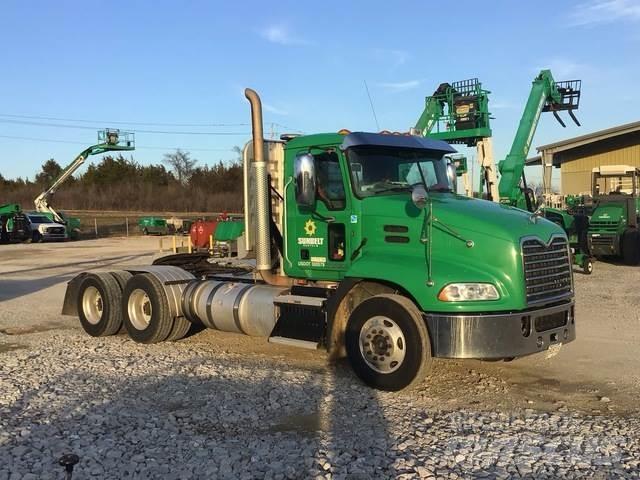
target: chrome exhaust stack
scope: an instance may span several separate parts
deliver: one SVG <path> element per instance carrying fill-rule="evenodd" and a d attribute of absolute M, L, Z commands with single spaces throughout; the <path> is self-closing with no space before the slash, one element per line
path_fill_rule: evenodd
<path fill-rule="evenodd" d="M 254 90 L 247 88 L 244 93 L 251 106 L 253 149 L 253 167 L 255 172 L 256 226 L 255 236 L 256 270 L 265 282 L 272 285 L 285 286 L 293 284 L 290 279 L 276 275 L 272 272 L 271 246 L 269 210 L 270 195 L 269 190 L 269 183 L 267 171 L 267 165 L 264 154 L 264 143 L 263 130 L 262 107 L 260 97 Z"/>

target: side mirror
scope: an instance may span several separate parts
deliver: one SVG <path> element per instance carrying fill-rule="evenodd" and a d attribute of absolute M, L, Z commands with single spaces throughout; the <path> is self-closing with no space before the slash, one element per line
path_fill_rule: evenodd
<path fill-rule="evenodd" d="M 422 184 L 415 184 L 412 190 L 411 197 L 414 204 L 417 208 L 421 210 L 426 207 L 428 194 L 426 190 Z"/>
<path fill-rule="evenodd" d="M 448 163 L 446 169 L 447 167 L 447 175 L 450 184 L 454 193 L 457 193 L 457 173 L 455 164 L 451 163 Z"/>
<path fill-rule="evenodd" d="M 313 155 L 309 153 L 304 153 L 296 156 L 294 164 L 295 188 L 296 203 L 302 207 L 311 208 L 315 207 L 316 197 L 316 181 L 315 164 Z"/>

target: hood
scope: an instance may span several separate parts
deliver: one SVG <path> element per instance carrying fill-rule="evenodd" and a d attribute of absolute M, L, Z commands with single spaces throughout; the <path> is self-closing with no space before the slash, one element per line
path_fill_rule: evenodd
<path fill-rule="evenodd" d="M 552 222 L 541 217 L 532 218 L 531 213 L 512 207 L 488 201 L 470 198 L 449 193 L 431 193 L 435 219 L 462 234 L 463 233 L 473 239 L 474 234 L 486 235 L 508 241 L 519 241 L 522 237 L 535 236 L 546 242 L 555 234 L 565 234 L 561 227 Z M 417 217 L 421 216 L 419 211 L 413 204 L 409 194 L 403 194 L 378 197 L 372 197 L 365 200 L 366 210 L 382 212 L 394 211 L 398 215 Z"/>
<path fill-rule="evenodd" d="M 612 203 L 608 204 L 606 203 L 598 206 L 594 212 L 591 218 L 591 222 L 618 223 L 624 216 L 624 209 L 622 205 L 616 203 Z"/>

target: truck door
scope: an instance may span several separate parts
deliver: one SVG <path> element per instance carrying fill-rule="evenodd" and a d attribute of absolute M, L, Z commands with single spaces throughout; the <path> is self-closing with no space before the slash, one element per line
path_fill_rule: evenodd
<path fill-rule="evenodd" d="M 313 152 L 316 176 L 316 199 L 314 208 L 304 208 L 298 207 L 289 209 L 288 215 L 290 220 L 288 234 L 293 237 L 289 241 L 289 260 L 302 270 L 311 278 L 333 280 L 342 279 L 342 272 L 346 271 L 350 262 L 348 253 L 351 247 L 348 243 L 350 237 L 349 224 L 351 202 L 348 194 L 346 170 L 340 154 L 334 150 Z"/>

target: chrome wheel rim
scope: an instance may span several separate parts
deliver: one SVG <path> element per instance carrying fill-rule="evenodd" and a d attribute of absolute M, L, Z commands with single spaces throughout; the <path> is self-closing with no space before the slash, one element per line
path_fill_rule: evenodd
<path fill-rule="evenodd" d="M 375 316 L 366 321 L 360 332 L 359 341 L 360 352 L 367 365 L 376 372 L 386 374 L 396 371 L 403 363 L 406 353 L 406 343 L 404 335 L 399 326 L 390 318 L 383 316 Z"/>
<path fill-rule="evenodd" d="M 136 289 L 131 292 L 128 301 L 127 309 L 128 311 L 128 315 L 132 325 L 138 330 L 144 330 L 149 326 L 152 315 L 152 305 L 148 295 L 143 289 Z"/>
<path fill-rule="evenodd" d="M 97 288 L 93 286 L 88 286 L 83 293 L 82 304 L 83 312 L 88 323 L 95 325 L 100 322 L 104 309 L 104 305 L 102 296 Z"/>

